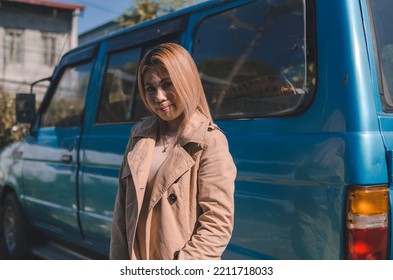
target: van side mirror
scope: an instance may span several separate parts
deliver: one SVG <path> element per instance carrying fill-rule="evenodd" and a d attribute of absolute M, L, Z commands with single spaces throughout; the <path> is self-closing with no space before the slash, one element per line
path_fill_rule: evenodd
<path fill-rule="evenodd" d="M 19 123 L 26 123 L 31 124 L 35 117 L 35 94 L 29 93 L 17 93 L 16 96 L 15 100 L 16 106 L 15 111 L 16 109 L 16 121 Z"/>

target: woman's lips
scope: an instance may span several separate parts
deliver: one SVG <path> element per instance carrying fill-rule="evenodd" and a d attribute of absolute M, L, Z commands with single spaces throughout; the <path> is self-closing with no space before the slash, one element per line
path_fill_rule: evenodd
<path fill-rule="evenodd" d="M 159 109 L 160 111 L 165 112 L 169 111 L 172 105 L 166 105 L 164 106 L 160 106 Z"/>

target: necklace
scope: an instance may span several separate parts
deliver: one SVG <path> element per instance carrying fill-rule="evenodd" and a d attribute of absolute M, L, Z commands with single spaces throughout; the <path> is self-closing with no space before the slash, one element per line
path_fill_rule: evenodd
<path fill-rule="evenodd" d="M 167 135 L 166 135 L 162 137 L 164 149 L 163 148 L 162 153 L 166 153 L 168 148 L 169 148 L 169 147 L 174 141 L 175 136 L 174 138 L 173 136 L 171 137 Z"/>

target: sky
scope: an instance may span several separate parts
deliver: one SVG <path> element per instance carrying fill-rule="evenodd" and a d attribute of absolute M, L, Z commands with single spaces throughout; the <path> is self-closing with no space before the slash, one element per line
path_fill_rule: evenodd
<path fill-rule="evenodd" d="M 126 9 L 131 7 L 133 0 L 49 0 L 55 2 L 60 2 L 86 6 L 85 9 L 78 17 L 78 34 L 80 34 L 93 29 L 98 26 L 106 23 L 118 17 L 123 14 Z"/>

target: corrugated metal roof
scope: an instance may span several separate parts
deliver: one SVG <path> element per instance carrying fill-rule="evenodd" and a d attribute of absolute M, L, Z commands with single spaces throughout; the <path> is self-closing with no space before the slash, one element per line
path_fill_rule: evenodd
<path fill-rule="evenodd" d="M 16 2 L 42 6 L 57 8 L 61 9 L 76 10 L 81 10 L 81 11 L 85 9 L 85 6 L 83 5 L 78 5 L 60 2 L 47 1 L 39 0 L 8 0 L 8 2 Z"/>

